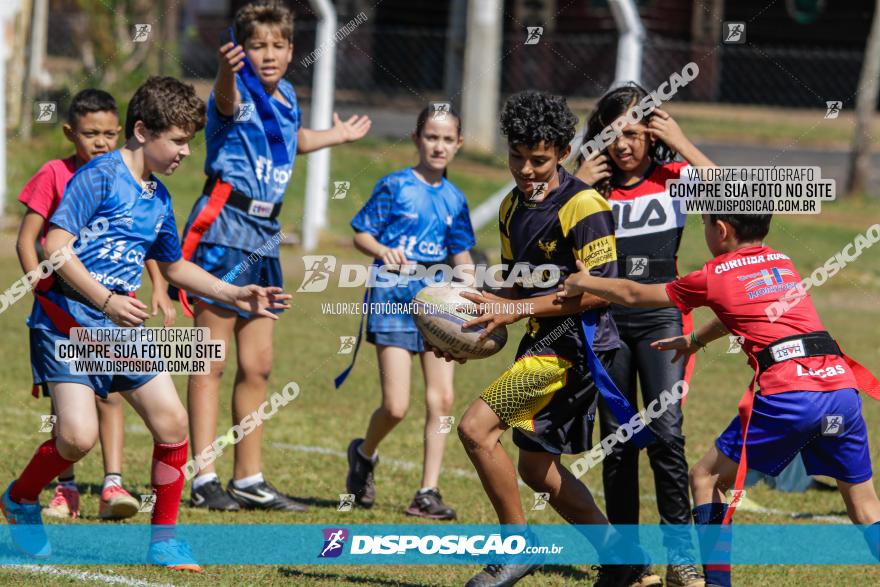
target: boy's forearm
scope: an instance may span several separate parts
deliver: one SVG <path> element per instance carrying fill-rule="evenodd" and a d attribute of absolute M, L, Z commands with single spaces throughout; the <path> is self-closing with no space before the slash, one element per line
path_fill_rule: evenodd
<path fill-rule="evenodd" d="M 92 277 L 77 255 L 70 250 L 70 246 L 74 239 L 73 234 L 66 243 L 60 237 L 54 236 L 51 232 L 47 238 L 45 247 L 47 255 L 50 259 L 55 258 L 65 258 L 64 262 L 57 265 L 56 271 L 64 281 L 86 298 L 96 307 L 101 308 L 112 292 Z"/>
<path fill-rule="evenodd" d="M 145 266 L 148 274 L 153 285 L 153 291 L 163 291 L 167 288 L 167 284 L 158 265 L 157 261 L 150 259 L 145 261 Z"/>
<path fill-rule="evenodd" d="M 729 333 L 727 329 L 716 316 L 713 319 L 699 327 L 693 333 L 701 344 L 708 344 L 713 341 L 723 337 Z"/>
<path fill-rule="evenodd" d="M 666 293 L 665 284 L 643 284 L 630 280 L 618 278 L 602 278 L 580 273 L 573 276 L 574 283 L 580 291 L 594 295 L 615 304 L 632 307 L 670 307 L 674 305 Z"/>
<path fill-rule="evenodd" d="M 204 297 L 232 305 L 236 299 L 236 295 L 239 289 L 237 286 L 219 279 L 192 262 L 183 259 L 173 262 L 156 262 L 163 276 L 168 282 L 177 287 L 200 297 Z"/>
<path fill-rule="evenodd" d="M 235 74 L 221 67 L 217 75 L 214 88 L 214 92 L 215 104 L 218 111 L 225 116 L 232 116 L 235 111 L 236 102 L 238 101 L 238 92 L 235 81 Z"/>
<path fill-rule="evenodd" d="M 27 274 L 38 269 L 39 263 L 39 256 L 36 247 L 35 241 L 22 240 L 20 237 L 16 243 L 16 250 L 18 259 L 21 267 L 24 274 Z"/>
<path fill-rule="evenodd" d="M 517 300 L 522 304 L 530 307 L 530 311 L 523 317 L 537 317 L 541 318 L 570 315 L 606 307 L 609 305 L 608 301 L 594 295 L 588 294 L 567 298 L 561 303 L 557 303 L 555 294 Z"/>
<path fill-rule="evenodd" d="M 362 232 L 356 234 L 353 240 L 354 245 L 359 251 L 368 256 L 375 258 L 381 258 L 386 247 L 379 242 L 374 236 L 366 232 Z"/>
<path fill-rule="evenodd" d="M 322 130 L 302 129 L 299 131 L 297 139 L 297 154 L 307 154 L 324 148 L 338 145 L 344 143 L 337 128 Z"/>
<path fill-rule="evenodd" d="M 16 251 L 20 265 L 24 273 L 27 274 L 37 269 L 40 262 L 38 247 L 39 238 L 44 225 L 45 219 L 34 212 L 28 211 L 21 223 L 17 237 L 16 246 Z"/>

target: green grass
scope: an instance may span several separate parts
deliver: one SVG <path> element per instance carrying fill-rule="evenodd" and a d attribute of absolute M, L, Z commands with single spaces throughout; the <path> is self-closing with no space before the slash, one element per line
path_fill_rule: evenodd
<path fill-rule="evenodd" d="M 362 435 L 379 396 L 376 359 L 371 347 L 366 345 L 346 386 L 334 391 L 331 378 L 346 366 L 351 356 L 336 354 L 340 335 L 356 334 L 357 316 L 322 316 L 320 302 L 360 301 L 361 291 L 329 289 L 325 294 L 297 294 L 291 311 L 278 323 L 275 338 L 275 364 L 270 380 L 270 393 L 295 380 L 301 387 L 302 395 L 268 422 L 264 434 L 264 463 L 269 479 L 279 487 L 313 504 L 308 514 L 287 516 L 245 512 L 228 516 L 182 507 L 180 523 L 412 523 L 402 514 L 419 482 L 419 471 L 382 464 L 377 471 L 378 504 L 371 510 L 340 514 L 335 510 L 337 494 L 344 491 L 345 461 L 337 457 L 291 450 L 284 445 L 311 445 L 343 452 L 350 438 Z M 146 566 L 117 566 L 80 569 L 179 585 L 462 585 L 477 568 L 472 566 L 304 566 L 298 567 L 212 566 L 201 576 L 177 575 Z M 39 416 L 48 412 L 48 402 L 31 398 L 25 320 L 30 303 L 27 298 L 0 315 L 0 330 L 7 333 L 0 341 L 0 393 L 5 408 L 0 411 L 0 442 L 4 448 L 0 476 L 3 484 L 18 474 L 44 435 L 38 432 Z M 880 371 L 875 325 L 880 321 L 880 249 L 871 249 L 822 288 L 814 290 L 814 300 L 827 328 L 839 338 L 844 348 L 876 373 Z M 717 344 L 700 355 L 686 411 L 687 458 L 694 463 L 736 412 L 737 402 L 751 376 L 742 354 L 726 354 L 726 344 Z M 370 142 L 335 150 L 331 179 L 352 182 L 348 198 L 329 202 L 329 231 L 324 235 L 322 250 L 346 260 L 365 260 L 351 248 L 348 222 L 381 175 L 413 162 L 414 152 L 407 140 L 396 143 Z M 793 255 L 801 272 L 809 273 L 869 225 L 880 220 L 880 206 L 855 202 L 830 205 L 820 218 L 776 218 L 768 243 Z M 737 585 L 840 585 L 880 583 L 880 571 L 875 567 L 815 566 L 744 566 L 735 568 Z M 449 440 L 442 483 L 444 498 L 459 511 L 461 523 L 494 523 L 495 515 L 477 480 L 448 473 L 453 469 L 474 470 L 454 435 Z M 424 386 L 417 368 L 413 370 L 411 413 L 382 446 L 382 459 L 420 462 L 424 407 Z M 127 407 L 125 478 L 131 493 L 148 493 L 151 437 L 135 414 Z M 502 162 L 474 158 L 456 162 L 449 175 L 476 204 L 508 181 Z M 789 512 L 844 516 L 843 505 L 837 493 L 782 494 L 760 486 L 748 495 L 763 506 Z M 456 368 L 456 417 L 511 360 L 517 345 L 511 344 L 497 356 Z M 42 135 L 30 146 L 9 145 L 12 194 L 45 159 L 65 155 L 64 145 L 54 137 Z M 205 150 L 196 144 L 193 155 L 168 182 L 181 225 L 203 182 L 200 166 Z M 682 272 L 696 269 L 708 258 L 698 218 L 690 219 L 680 254 Z M 66 585 L 91 582 L 0 568 L 0 583 L 14 585 Z M 587 567 L 556 568 L 524 581 L 522 585 L 560 585 L 587 582 Z M 298 227 L 302 215 L 305 159 L 299 165 L 283 215 L 284 227 Z M 643 523 L 658 523 L 650 468 L 643 458 L 640 473 Z M 300 249 L 283 249 L 283 265 L 290 291 L 299 285 L 303 269 Z M 76 467 L 81 484 L 98 485 L 102 475 L 99 454 L 93 454 Z M 0 248 L 0 283 L 10 284 L 19 274 L 12 246 Z M 737 523 L 803 523 L 811 520 L 740 512 Z M 232 368 L 224 379 L 220 431 L 232 425 L 228 411 Z M 491 226 L 479 233 L 479 245 L 497 256 L 497 236 Z M 81 506 L 87 522 L 95 522 L 99 497 L 88 493 Z M 527 514 L 531 523 L 560 523 L 560 519 L 549 510 Z M 217 461 L 218 471 L 224 483 L 231 476 L 232 463 L 228 455 Z M 595 491 L 601 490 L 601 472 L 593 469 L 583 479 Z M 867 422 L 878 422 L 880 404 L 864 403 Z M 524 487 L 520 494 L 527 511 L 532 502 L 531 492 Z M 186 379 L 177 377 L 177 387 L 183 399 Z M 134 523 L 148 523 L 147 514 L 140 514 Z M 699 310 L 696 321 L 704 321 L 709 313 Z M 2 239 L 9 244 L 14 235 L 5 233 Z"/>

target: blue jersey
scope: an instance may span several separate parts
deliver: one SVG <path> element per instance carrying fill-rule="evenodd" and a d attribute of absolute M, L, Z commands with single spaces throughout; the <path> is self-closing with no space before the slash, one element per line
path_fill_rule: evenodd
<path fill-rule="evenodd" d="M 353 219 L 351 225 L 354 231 L 371 233 L 382 245 L 394 248 L 402 248 L 408 260 L 428 265 L 444 262 L 447 256 L 467 251 L 474 246 L 475 240 L 466 199 L 463 193 L 444 177 L 438 186 L 432 186 L 419 179 L 410 167 L 392 173 L 379 180 L 369 200 Z M 426 285 L 426 281 L 412 281 L 405 285 L 389 288 L 375 287 L 371 294 L 371 302 L 392 302 L 409 303 L 418 291 Z M 372 332 L 400 332 L 417 330 L 411 316 L 399 313 L 386 315 L 370 315 L 367 329 Z"/>
<path fill-rule="evenodd" d="M 118 150 L 91 161 L 79 169 L 66 186 L 64 197 L 49 222 L 79 237 L 82 230 L 96 225 L 100 218 L 106 220 L 107 231 L 79 247 L 74 247 L 77 256 L 93 278 L 110 290 L 132 292 L 139 288 L 146 258 L 170 263 L 181 258 L 181 249 L 170 196 L 163 184 L 151 175 L 152 189 L 144 189 L 125 165 Z M 65 297 L 53 290 L 45 294 L 83 326 L 110 325 L 109 320 L 95 308 Z M 36 303 L 27 324 L 32 328 L 53 330 L 52 322 Z"/>
<path fill-rule="evenodd" d="M 219 177 L 239 191 L 254 199 L 274 204 L 282 201 L 292 174 L 297 146 L 297 134 L 301 126 L 301 113 L 293 86 L 284 79 L 277 86 L 289 105 L 274 98 L 269 99 L 280 125 L 291 163 L 283 167 L 276 167 L 273 162 L 270 148 L 260 116 L 252 106 L 253 97 L 238 75 L 236 83 L 241 96 L 241 102 L 235 116 L 224 116 L 217 110 L 214 92 L 210 95 L 207 107 L 207 122 L 205 130 L 207 149 L 205 172 L 209 177 Z M 229 246 L 251 252 L 266 246 L 267 251 L 263 256 L 278 257 L 277 239 L 272 238 L 280 229 L 279 220 L 249 215 L 240 210 L 227 205 L 201 239 L 201 243 Z M 209 200 L 205 193 L 196 202 L 184 230 L 186 234 L 192 221 Z"/>

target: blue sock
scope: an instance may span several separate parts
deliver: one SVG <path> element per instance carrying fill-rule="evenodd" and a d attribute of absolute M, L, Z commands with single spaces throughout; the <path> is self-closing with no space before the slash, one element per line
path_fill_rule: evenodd
<path fill-rule="evenodd" d="M 710 503 L 696 506 L 692 511 L 700 546 L 701 556 L 704 563 L 705 582 L 707 586 L 732 587 L 731 578 L 730 555 L 731 539 L 729 527 L 721 527 L 728 508 L 727 504 L 721 503 Z"/>
<path fill-rule="evenodd" d="M 880 559 L 880 522 L 875 522 L 864 529 L 864 538 L 872 555 L 876 558 Z"/>

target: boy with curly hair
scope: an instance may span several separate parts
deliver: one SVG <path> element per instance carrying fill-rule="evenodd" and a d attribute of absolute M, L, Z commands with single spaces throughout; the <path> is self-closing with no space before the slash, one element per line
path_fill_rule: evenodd
<path fill-rule="evenodd" d="M 509 296 L 529 303 L 515 304 L 490 292 L 463 296 L 489 310 L 464 326 L 483 325 L 487 334 L 497 327 L 528 318 L 528 328 L 518 348 L 516 361 L 468 407 L 458 428 L 459 435 L 502 524 L 525 525 L 514 465 L 499 441 L 505 430 L 513 428 L 513 441 L 520 448 L 518 470 L 526 484 L 535 491 L 549 494 L 549 504 L 571 524 L 609 524 L 585 485 L 560 463 L 560 455 L 589 451 L 597 397 L 596 373 L 601 377 L 619 345 L 617 330 L 607 310 L 608 302 L 589 294 L 554 303 L 556 286 L 520 280 Z M 600 194 L 564 170 L 560 163 L 568 156 L 577 121 L 563 98 L 529 90 L 510 97 L 501 114 L 501 130 L 508 140 L 508 164 L 516 185 L 500 206 L 499 224 L 505 280 L 515 264 L 528 266 L 530 275 L 537 266 L 551 264 L 559 269 L 560 280 L 577 270 L 575 263 L 580 259 L 593 275 L 612 277 L 618 275 L 613 220 L 610 205 Z M 511 585 L 538 568 L 537 560 L 524 560 L 522 564 L 489 565 L 469 581 L 468 586 Z M 596 585 L 629 585 L 637 581 L 645 565 L 605 565 Z M 611 552 L 621 539 L 610 529 L 604 542 L 597 546 L 600 552 Z M 493 310 L 512 307 L 528 310 L 528 314 L 500 313 Z M 591 326 L 583 330 L 578 322 L 584 312 Z"/>

